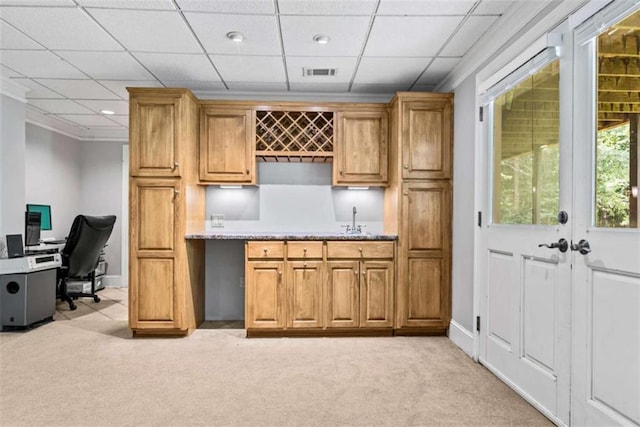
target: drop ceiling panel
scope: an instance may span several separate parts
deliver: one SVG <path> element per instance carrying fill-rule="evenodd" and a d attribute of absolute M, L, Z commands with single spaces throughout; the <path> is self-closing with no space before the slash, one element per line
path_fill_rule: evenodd
<path fill-rule="evenodd" d="M 129 104 L 127 101 L 119 100 L 79 100 L 76 102 L 88 108 L 89 112 L 100 113 L 100 111 L 104 109 L 113 111 L 117 115 L 129 115 Z"/>
<path fill-rule="evenodd" d="M 418 77 L 433 58 L 394 58 L 364 57 L 359 66 L 354 83 L 392 84 L 395 83 L 413 83 Z"/>
<path fill-rule="evenodd" d="M 353 75 L 357 61 L 357 57 L 286 57 L 289 81 L 300 83 L 328 83 L 332 84 L 341 83 L 349 83 Z M 336 68 L 337 72 L 335 76 L 303 76 L 303 68 Z"/>
<path fill-rule="evenodd" d="M 47 78 L 70 78 L 87 79 L 87 76 L 59 57 L 48 51 L 25 51 L 11 50 L 9 51 L 2 51 L 1 56 L 2 63 L 6 66 L 28 77 Z"/>
<path fill-rule="evenodd" d="M 467 13 L 476 2 L 472 0 L 457 0 L 453 1 L 449 0 L 381 0 L 378 10 L 378 15 L 463 15 Z"/>
<path fill-rule="evenodd" d="M 103 116 L 99 115 L 76 115 L 62 114 L 57 116 L 59 117 L 77 124 L 83 126 L 110 127 L 121 127 L 121 125 L 110 120 Z"/>
<path fill-rule="evenodd" d="M 365 51 L 365 56 L 380 56 L 419 57 L 434 56 L 461 21 L 463 17 L 378 17 L 375 21 Z"/>
<path fill-rule="evenodd" d="M 117 95 L 92 80 L 75 80 L 53 79 L 38 79 L 37 82 L 69 98 L 82 99 L 117 99 Z"/>
<path fill-rule="evenodd" d="M 440 55 L 445 56 L 463 56 L 471 47 L 495 22 L 499 18 L 496 16 L 471 16 L 454 35 L 441 52 Z"/>
<path fill-rule="evenodd" d="M 134 9 L 166 10 L 176 10 L 176 9 L 171 0 L 134 0 L 136 1 L 128 0 L 76 0 L 80 6 L 89 7 L 115 8 Z"/>
<path fill-rule="evenodd" d="M 202 43 L 208 53 L 238 55 L 282 55 L 276 16 L 247 15 L 226 15 L 206 13 L 184 13 L 198 38 Z M 234 42 L 227 38 L 226 34 L 232 31 L 240 31 L 244 36 L 244 41 L 240 43 Z"/>
<path fill-rule="evenodd" d="M 45 49 L 44 47 L 27 36 L 10 26 L 1 21 L 0 22 L 0 49 L 37 49 Z"/>
<path fill-rule="evenodd" d="M 370 21 L 370 17 L 324 16 L 281 16 L 281 24 L 285 53 L 286 55 L 311 56 L 358 56 L 361 52 Z M 326 44 L 319 44 L 313 41 L 313 35 L 322 34 L 329 36 L 331 40 Z"/>
<path fill-rule="evenodd" d="M 340 93 L 347 92 L 349 87 L 349 83 L 291 83 L 290 87 L 292 91 L 305 92 L 313 92 L 336 93 Z"/>
<path fill-rule="evenodd" d="M 0 0 L 0 5 L 31 6 L 75 6 L 73 0 Z"/>
<path fill-rule="evenodd" d="M 226 82 L 230 90 L 234 90 L 252 92 L 254 91 L 259 92 L 284 92 L 287 90 L 286 83 L 267 83 L 245 82 Z"/>
<path fill-rule="evenodd" d="M 11 78 L 12 77 L 23 77 L 23 75 L 5 66 L 0 64 L 0 75 L 2 76 Z"/>
<path fill-rule="evenodd" d="M 33 99 L 28 101 L 28 104 L 36 107 L 48 113 L 59 114 L 92 114 L 93 112 L 87 108 L 73 101 L 66 99 Z"/>
<path fill-rule="evenodd" d="M 14 82 L 20 85 L 29 89 L 26 95 L 26 99 L 31 99 L 48 98 L 46 99 L 64 98 L 62 95 L 55 92 L 35 81 L 27 78 L 12 78 L 12 82 Z"/>
<path fill-rule="evenodd" d="M 195 53 L 201 52 L 201 48 L 183 20 L 178 12 L 164 11 L 150 11 L 89 8 L 88 10 L 98 21 L 102 25 L 128 49 L 132 51 Z"/>
<path fill-rule="evenodd" d="M 277 82 L 281 83 L 286 82 L 285 70 L 283 60 L 281 56 L 249 56 L 245 57 L 237 56 L 211 55 L 212 60 L 222 77 L 223 81 L 246 82 L 264 82 L 268 83 Z"/>
<path fill-rule="evenodd" d="M 218 0 L 214 1 L 208 0 L 177 0 L 177 3 L 181 10 L 186 11 L 191 11 L 212 12 L 230 14 L 273 14 L 275 11 L 273 0 L 245 0 L 241 1 L 235 0 Z"/>
<path fill-rule="evenodd" d="M 0 7 L 0 16 L 9 23 L 49 49 L 72 50 L 122 50 L 121 46 L 91 19 L 88 15 L 78 8 L 12 7 Z"/>
<path fill-rule="evenodd" d="M 149 70 L 160 80 L 209 81 L 221 81 L 205 54 L 172 54 L 150 53 L 135 53 L 134 56 Z"/>
<path fill-rule="evenodd" d="M 195 81 L 193 80 L 183 81 L 165 80 L 161 83 L 163 83 L 165 87 L 174 88 L 187 88 L 193 91 L 207 91 L 226 90 L 223 83 L 219 81 Z"/>
<path fill-rule="evenodd" d="M 436 86 L 434 85 L 423 85 L 417 84 L 410 90 L 413 92 L 433 92 Z"/>
<path fill-rule="evenodd" d="M 377 0 L 354 0 L 346 1 L 324 0 L 278 0 L 280 14 L 307 15 L 333 15 L 337 16 L 356 15 L 372 15 Z"/>
<path fill-rule="evenodd" d="M 127 100 L 129 99 L 129 95 L 126 89 L 128 87 L 162 87 L 162 84 L 156 81 L 140 81 L 124 80 L 118 81 L 102 80 L 97 81 L 102 85 L 106 87 L 118 95 L 122 98 Z"/>
<path fill-rule="evenodd" d="M 351 92 L 360 93 L 383 94 L 393 94 L 398 91 L 405 91 L 409 89 L 410 85 L 409 83 L 401 84 L 356 84 L 354 83 L 351 88 Z"/>
<path fill-rule="evenodd" d="M 124 127 L 129 127 L 129 116 L 127 115 L 111 115 L 110 117 L 109 115 L 109 120 L 115 122 Z"/>
<path fill-rule="evenodd" d="M 436 58 L 430 65 L 418 82 L 418 84 L 436 85 L 446 77 L 453 68 L 460 60 L 460 58 Z"/>
<path fill-rule="evenodd" d="M 129 53 L 123 52 L 90 52 L 68 51 L 58 51 L 57 54 L 61 56 L 70 63 L 94 79 L 116 80 L 123 79 L 150 80 L 154 80 L 154 77 L 137 62 Z"/>
<path fill-rule="evenodd" d="M 511 0 L 509 1 L 503 0 L 483 0 L 473 13 L 475 15 L 483 14 L 487 14 L 500 15 L 505 13 L 513 4 L 519 2 Z"/>

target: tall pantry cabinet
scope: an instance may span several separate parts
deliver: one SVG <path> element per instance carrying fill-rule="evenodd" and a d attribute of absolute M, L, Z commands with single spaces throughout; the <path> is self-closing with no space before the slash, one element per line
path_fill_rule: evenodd
<path fill-rule="evenodd" d="M 203 321 L 204 317 L 204 240 L 184 240 L 190 224 L 199 225 L 204 221 L 205 188 L 198 185 L 198 106 L 197 99 L 187 89 L 165 89 L 129 88 L 130 100 L 130 185 L 129 212 L 130 217 L 129 268 L 129 325 L 135 335 L 187 335 Z"/>
<path fill-rule="evenodd" d="M 453 94 L 399 92 L 391 102 L 390 175 L 389 186 L 385 194 L 385 232 L 398 234 L 397 278 L 396 287 L 396 334 L 444 334 L 448 328 L 451 316 L 451 278 L 452 154 L 452 120 Z"/>

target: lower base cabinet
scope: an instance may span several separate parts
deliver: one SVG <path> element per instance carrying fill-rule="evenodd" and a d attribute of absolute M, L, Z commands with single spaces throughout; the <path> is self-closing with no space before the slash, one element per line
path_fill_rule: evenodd
<path fill-rule="evenodd" d="M 246 298 L 245 325 L 249 337 L 263 334 L 280 335 L 294 335 L 298 334 L 321 335 L 346 334 L 351 335 L 372 334 L 391 335 L 393 326 L 395 242 L 362 242 L 358 241 L 340 242 L 252 242 L 246 244 Z"/>

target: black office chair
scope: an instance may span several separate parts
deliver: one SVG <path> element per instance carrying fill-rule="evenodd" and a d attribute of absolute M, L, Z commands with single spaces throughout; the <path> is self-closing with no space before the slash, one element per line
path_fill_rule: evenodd
<path fill-rule="evenodd" d="M 95 292 L 95 270 L 99 262 L 101 252 L 112 232 L 116 219 L 115 215 L 103 216 L 94 216 L 78 215 L 74 220 L 65 245 L 62 251 L 62 266 L 58 271 L 59 295 L 60 299 L 68 302 L 70 310 L 75 310 L 77 307 L 73 300 L 79 297 L 92 297 L 96 303 L 101 301 Z M 67 292 L 67 281 L 72 278 L 84 279 L 88 277 L 91 281 L 91 293 L 77 292 Z"/>

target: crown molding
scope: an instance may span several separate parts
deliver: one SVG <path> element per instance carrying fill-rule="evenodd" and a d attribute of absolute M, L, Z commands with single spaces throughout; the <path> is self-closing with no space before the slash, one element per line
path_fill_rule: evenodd
<path fill-rule="evenodd" d="M 289 101 L 312 102 L 347 102 L 380 103 L 389 103 L 396 93 L 382 93 L 378 94 L 356 93 L 308 92 L 246 92 L 230 91 L 226 92 L 212 91 L 193 91 L 194 95 L 200 100 L 230 100 L 243 101 L 247 100 L 252 101 Z"/>
<path fill-rule="evenodd" d="M 16 83 L 12 81 L 7 77 L 1 76 L 0 79 L 0 94 L 4 95 L 25 104 L 27 103 L 26 94 L 29 90 L 29 89 Z"/>
<path fill-rule="evenodd" d="M 128 141 L 128 129 L 124 128 L 119 129 L 109 128 L 90 128 L 82 127 L 60 119 L 53 115 L 45 114 L 31 106 L 27 104 L 25 121 L 36 126 L 52 131 L 71 138 L 82 141 L 105 141 L 124 142 Z"/>

